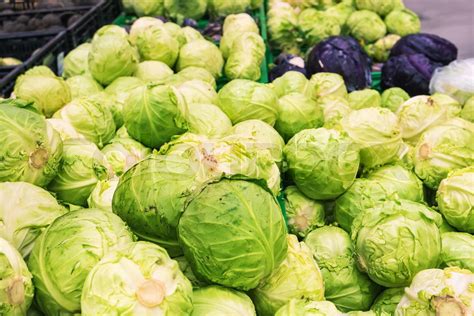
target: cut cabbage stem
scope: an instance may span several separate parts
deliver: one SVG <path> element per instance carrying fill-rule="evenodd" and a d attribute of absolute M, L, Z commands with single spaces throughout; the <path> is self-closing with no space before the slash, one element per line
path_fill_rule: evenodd
<path fill-rule="evenodd" d="M 466 316 L 468 315 L 464 304 L 455 298 L 451 296 L 441 296 L 443 297 L 438 296 L 433 299 L 432 304 L 436 312 L 436 316 Z"/>
<path fill-rule="evenodd" d="M 33 152 L 32 152 L 29 158 L 29 161 L 30 165 L 37 169 L 43 168 L 48 161 L 49 156 L 47 150 L 43 148 L 38 148 Z"/>
<path fill-rule="evenodd" d="M 157 280 L 149 279 L 142 283 L 138 288 L 136 292 L 137 299 L 142 305 L 150 308 L 155 307 L 162 303 L 165 297 L 165 291 L 166 293 L 165 285 L 161 282 Z"/>
<path fill-rule="evenodd" d="M 7 290 L 9 303 L 10 304 L 14 306 L 18 306 L 24 303 L 25 295 L 25 290 L 23 280 L 21 277 L 16 277 L 18 278 L 13 279 Z"/>

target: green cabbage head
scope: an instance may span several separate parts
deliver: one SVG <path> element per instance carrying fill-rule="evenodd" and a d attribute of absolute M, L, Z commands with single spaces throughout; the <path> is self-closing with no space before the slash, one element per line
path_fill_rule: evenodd
<path fill-rule="evenodd" d="M 214 138 L 220 137 L 228 133 L 232 127 L 232 123 L 225 113 L 215 104 L 204 104 L 197 103 L 189 105 L 189 106 L 186 112 L 185 117 L 189 127 L 189 132 Z"/>
<path fill-rule="evenodd" d="M 318 301 L 324 299 L 324 290 L 323 277 L 316 262 L 313 258 L 312 252 L 304 242 L 298 242 L 296 235 L 287 235 L 288 249 L 288 254 L 284 261 L 255 289 L 251 293 L 259 315 L 266 316 L 273 316 L 277 310 L 292 299 L 304 299 Z"/>
<path fill-rule="evenodd" d="M 189 315 L 193 309 L 192 300 L 192 285 L 179 269 L 178 263 L 170 258 L 166 251 L 159 246 L 148 242 L 138 241 L 111 252 L 96 264 L 89 273 L 84 283 L 81 300 L 81 313 L 85 316 L 103 315 L 113 313 L 121 314 L 150 315 L 156 313 L 162 313 L 162 315 Z"/>
<path fill-rule="evenodd" d="M 43 233 L 38 240 L 29 258 L 28 265 L 34 277 L 36 290 L 36 301 L 41 309 L 46 314 L 51 315 L 81 313 L 81 294 L 84 282 L 89 273 L 104 256 L 111 251 L 133 242 L 133 236 L 124 223 L 114 213 L 95 209 L 82 209 L 76 211 L 72 211 L 56 219 Z"/>
<path fill-rule="evenodd" d="M 324 121 L 323 113 L 322 109 L 318 103 L 303 94 L 297 93 L 291 93 L 280 98 L 278 102 L 278 117 L 275 124 L 275 128 L 285 140 L 288 140 L 299 132 L 305 129 L 319 128 L 323 125 Z"/>
<path fill-rule="evenodd" d="M 192 316 L 219 316 L 223 315 L 230 316 L 256 316 L 256 313 L 254 305 L 252 301 L 247 295 L 242 292 L 219 286 L 214 285 L 210 286 L 197 288 L 193 292 L 193 309 Z"/>
<path fill-rule="evenodd" d="M 361 164 L 366 168 L 370 168 L 388 163 L 395 160 L 403 144 L 401 131 L 398 119 L 390 110 L 378 107 L 372 107 L 351 112 L 341 120 L 341 125 L 343 129 L 353 141 L 359 145 L 361 149 Z"/>
<path fill-rule="evenodd" d="M 219 78 L 222 74 L 222 70 L 224 65 L 224 60 L 220 51 L 216 45 L 209 41 L 203 39 L 193 41 L 186 44 L 180 49 L 176 67 L 177 71 L 180 71 L 188 67 L 200 67 L 209 71 L 215 78 Z"/>
<path fill-rule="evenodd" d="M 97 98 L 91 97 L 83 97 L 72 101 L 60 110 L 54 114 L 54 118 L 62 119 L 70 124 L 74 129 L 88 140 L 96 144 L 100 149 L 114 137 L 116 126 L 112 112 Z"/>
<path fill-rule="evenodd" d="M 218 104 L 218 97 L 216 92 L 212 85 L 207 82 L 200 80 L 193 79 L 193 80 L 186 81 L 177 86 L 178 90 L 183 96 L 187 104 L 191 105 L 195 103 L 202 104 Z"/>
<path fill-rule="evenodd" d="M 206 12 L 207 6 L 207 0 L 164 0 L 164 5 L 167 16 L 179 21 L 185 18 L 190 18 L 196 20 L 201 19 Z"/>
<path fill-rule="evenodd" d="M 278 133 L 275 129 L 268 124 L 260 120 L 246 120 L 234 125 L 229 136 L 242 139 L 246 139 L 245 146 L 250 150 L 268 150 L 274 160 L 279 166 L 282 162 L 283 158 L 283 148 L 285 145 L 283 138 Z"/>
<path fill-rule="evenodd" d="M 241 0 L 237 1 L 231 0 L 232 1 L 226 0 L 209 0 L 208 4 L 209 8 L 209 12 L 216 17 L 227 16 L 231 14 L 241 13 L 246 11 L 251 5 L 251 0 Z"/>
<path fill-rule="evenodd" d="M 346 192 L 336 199 L 334 210 L 336 220 L 340 226 L 342 228 L 348 232 L 351 232 L 351 227 L 355 218 L 366 209 L 371 208 L 382 202 L 390 200 L 395 200 L 399 199 L 399 196 L 394 188 L 387 184 L 375 179 L 370 179 L 358 178 Z"/>
<path fill-rule="evenodd" d="M 394 0 L 355 0 L 355 5 L 358 10 L 369 10 L 374 12 L 381 16 L 384 16 L 391 12 L 395 7 L 396 1 Z"/>
<path fill-rule="evenodd" d="M 135 47 L 131 45 L 129 41 L 121 36 L 113 35 L 104 35 L 93 42 L 88 58 L 88 63 L 90 72 L 96 81 L 103 85 L 107 85 L 111 83 L 119 77 L 132 75 L 136 70 L 139 60 L 139 56 Z"/>
<path fill-rule="evenodd" d="M 474 315 L 474 293 L 472 290 L 472 284 L 474 284 L 474 273 L 470 271 L 457 268 L 447 268 L 445 269 L 429 269 L 419 272 L 414 278 L 410 286 L 405 289 L 405 293 L 397 307 L 395 312 L 395 316 L 428 315 Z"/>
<path fill-rule="evenodd" d="M 344 98 L 348 95 L 344 80 L 342 76 L 338 74 L 334 73 L 329 73 L 321 72 L 313 75 L 310 80 L 310 85 L 309 92 L 312 98 L 316 100 L 320 99 L 320 98 L 332 96 L 333 97 L 339 96 Z"/>
<path fill-rule="evenodd" d="M 209 70 L 201 67 L 197 67 L 191 66 L 192 67 L 187 67 L 183 69 L 177 73 L 169 80 L 168 84 L 176 86 L 191 80 L 198 80 L 203 81 L 211 85 L 216 90 L 216 80 Z"/>
<path fill-rule="evenodd" d="M 180 46 L 178 40 L 172 36 L 168 30 L 162 25 L 152 25 L 147 27 L 142 32 L 138 32 L 136 39 L 136 44 L 142 60 L 149 60 L 160 61 L 172 68 L 177 60 Z"/>
<path fill-rule="evenodd" d="M 154 17 L 148 16 L 144 16 L 146 17 L 141 17 L 136 20 L 135 21 L 132 25 L 130 29 L 129 39 L 132 44 L 136 45 L 138 35 L 147 31 L 148 28 L 152 26 L 162 26 L 165 24 L 159 19 Z M 134 1 L 137 2 L 139 1 Z"/>
<path fill-rule="evenodd" d="M 474 214 L 473 210 L 474 200 L 474 166 L 473 166 L 451 172 L 446 179 L 442 180 L 438 189 L 436 198 L 438 203 L 438 208 L 448 223 L 460 231 L 466 232 L 474 234 Z"/>
<path fill-rule="evenodd" d="M 29 308 L 33 300 L 34 292 L 34 288 L 32 280 L 32 276 L 27 266 L 20 253 L 16 250 L 14 246 L 4 239 L 0 237 L 0 314 L 5 315 L 26 315 Z"/>
<path fill-rule="evenodd" d="M 164 12 L 164 0 L 155 0 L 151 1 L 147 0 L 135 0 L 133 1 L 132 2 L 132 6 L 133 10 L 137 16 L 141 17 L 146 16 L 144 17 L 153 16 L 163 16 Z"/>
<path fill-rule="evenodd" d="M 396 164 L 394 165 L 386 165 L 369 173 L 367 177 L 370 180 L 377 180 L 381 185 L 389 190 L 396 192 L 401 199 L 409 200 L 417 202 L 424 202 L 424 197 L 423 184 L 413 171 L 409 170 L 401 165 Z"/>
<path fill-rule="evenodd" d="M 341 29 L 340 24 L 338 19 L 332 15 L 328 14 L 324 11 L 320 11 L 313 8 L 309 8 L 302 11 L 299 15 L 298 20 L 298 24 L 299 28 L 302 33 L 305 40 L 305 44 L 309 45 L 314 45 L 331 36 L 337 36 L 341 34 Z"/>
<path fill-rule="evenodd" d="M 63 145 L 59 135 L 50 124 L 46 121 L 44 117 L 36 113 L 29 103 L 18 100 L 5 100 L 0 102 L 0 139 L 2 139 L 2 149 L 0 155 L 0 181 L 12 181 L 10 182 L 22 181 L 31 183 L 41 187 L 46 185 L 56 176 L 61 160 L 63 149 Z"/>
<path fill-rule="evenodd" d="M 437 189 L 441 181 L 448 176 L 450 172 L 470 166 L 474 165 L 474 124 L 459 118 L 455 118 L 440 125 L 430 129 L 423 134 L 415 147 L 413 158 L 415 168 L 415 172 L 425 185 L 432 189 Z"/>
<path fill-rule="evenodd" d="M 67 203 L 82 206 L 87 205 L 87 199 L 99 180 L 104 180 L 110 177 L 111 173 L 110 167 L 107 162 L 104 156 L 95 144 L 84 140 L 77 140 L 71 139 L 64 142 L 64 151 L 61 166 L 56 177 L 49 185 L 48 189 L 55 193 L 58 199 Z"/>
<path fill-rule="evenodd" d="M 178 236 L 185 255 L 191 265 L 196 276 L 204 280 L 225 286 L 245 290 L 256 288 L 266 278 L 283 262 L 287 253 L 286 228 L 280 208 L 274 196 L 262 186 L 251 181 L 222 179 L 221 181 L 209 184 L 202 189 L 186 206 L 178 226 Z"/>
<path fill-rule="evenodd" d="M 420 19 L 416 13 L 406 8 L 402 8 L 404 9 L 394 10 L 388 14 L 385 18 L 385 22 L 387 29 L 389 33 L 396 34 L 400 36 L 406 36 L 412 34 L 419 33 L 421 29 L 421 23 Z"/>
<path fill-rule="evenodd" d="M 117 136 L 112 139 L 110 143 L 101 150 L 105 157 L 105 158 L 110 165 L 115 175 L 120 176 L 133 166 L 146 157 L 151 154 L 151 150 L 140 143 L 136 141 L 129 137 L 119 137 Z"/>
<path fill-rule="evenodd" d="M 88 63 L 88 59 L 92 44 L 88 43 L 85 43 L 78 46 L 67 54 L 64 59 L 63 70 L 63 77 L 66 78 L 79 75 L 84 75 L 89 73 Z"/>
<path fill-rule="evenodd" d="M 355 179 L 359 166 L 360 157 L 358 147 L 347 137 L 334 130 L 329 130 L 324 128 L 303 130 L 297 134 L 289 141 L 284 149 L 284 156 L 288 166 L 288 172 L 291 177 L 300 191 L 310 198 L 318 200 L 328 200 L 333 199 L 345 192 L 352 184 Z"/>
<path fill-rule="evenodd" d="M 251 119 L 259 119 L 273 126 L 277 118 L 277 97 L 271 88 L 263 84 L 243 79 L 238 79 L 230 82 L 221 89 L 218 94 L 218 106 L 224 111 L 234 124 Z"/>
<path fill-rule="evenodd" d="M 460 117 L 473 123 L 474 123 L 474 96 L 473 96 L 469 98 L 465 103 L 460 114 Z"/>
<path fill-rule="evenodd" d="M 357 90 L 350 93 L 349 92 L 348 99 L 350 107 L 354 110 L 359 110 L 364 108 L 377 107 L 381 107 L 381 97 L 378 91 L 371 89 L 366 89 L 362 90 Z"/>
<path fill-rule="evenodd" d="M 370 309 L 375 312 L 377 316 L 394 315 L 396 308 L 404 294 L 404 287 L 398 287 L 394 288 L 390 288 L 386 289 L 378 295 L 376 299 Z"/>
<path fill-rule="evenodd" d="M 185 100 L 179 91 L 175 88 L 165 85 L 149 85 L 135 88 L 131 91 L 126 100 L 123 112 L 124 124 L 127 129 L 130 136 L 144 145 L 151 148 L 158 148 L 162 145 L 170 140 L 172 136 L 181 134 L 185 132 L 187 127 L 184 119 L 182 113 L 186 108 Z"/>
<path fill-rule="evenodd" d="M 472 234 L 460 232 L 446 232 L 441 235 L 442 243 L 442 248 L 441 259 L 444 265 L 450 267 L 457 267 L 469 270 L 474 273 L 474 256 L 471 254 L 474 253 L 474 237 Z"/>
<path fill-rule="evenodd" d="M 352 13 L 348 19 L 346 25 L 351 35 L 357 39 L 362 41 L 365 43 L 372 43 L 385 36 L 387 32 L 387 28 L 384 22 L 379 15 L 374 12 L 366 10 L 360 10 Z"/>
<path fill-rule="evenodd" d="M 410 99 L 410 96 L 402 89 L 397 87 L 393 87 L 386 90 L 382 93 L 381 98 L 381 106 L 389 109 L 393 112 L 396 113 L 399 107 L 404 103 Z"/>
<path fill-rule="evenodd" d="M 39 67 L 35 67 L 19 77 L 16 81 L 14 89 L 14 93 L 17 98 L 34 103 L 34 105 L 40 113 L 47 117 L 51 117 L 53 113 L 57 111 L 71 100 L 71 94 L 70 89 L 66 82 L 61 78 L 56 76 L 51 72 L 46 73 L 42 72 L 34 72 Z"/>
<path fill-rule="evenodd" d="M 324 226 L 325 218 L 324 205 L 321 203 L 308 198 L 300 192 L 296 186 L 289 186 L 283 191 L 289 232 L 303 238 L 310 232 L 314 230 L 315 228 Z"/>
<path fill-rule="evenodd" d="M 139 238 L 153 242 L 165 248 L 171 256 L 181 255 L 181 250 L 178 245 L 176 229 L 186 200 L 200 184 L 207 180 L 200 178 L 190 160 L 177 155 L 165 156 L 150 156 L 137 164 L 125 173 L 121 178 L 113 198 L 112 205 L 113 211 L 125 221 Z"/>
<path fill-rule="evenodd" d="M 313 255 L 321 270 L 323 277 L 325 288 L 325 298 L 333 303 L 342 311 L 367 310 L 370 306 L 381 287 L 370 280 L 368 276 L 357 269 L 353 256 L 353 246 L 349 234 L 339 227 L 330 226 L 315 229 L 306 236 L 305 242 L 311 250 Z"/>
<path fill-rule="evenodd" d="M 309 301 L 301 299 L 293 299 L 288 303 L 280 308 L 274 316 L 293 316 L 297 315 L 312 316 L 344 316 L 331 301 Z"/>
<path fill-rule="evenodd" d="M 441 250 L 441 241 L 439 229 L 442 220 L 440 215 L 423 204 L 405 200 L 389 201 L 371 208 L 367 209 L 356 217 L 352 226 L 352 236 L 358 261 L 359 268 L 368 274 L 371 279 L 381 285 L 388 287 L 399 287 L 408 285 L 416 274 L 422 270 L 437 267 Z"/>
<path fill-rule="evenodd" d="M 56 218 L 66 213 L 66 209 L 58 204 L 55 198 L 48 192 L 41 188 L 26 182 L 2 182 L 0 185 L 0 199 L 2 202 L 0 206 L 0 220 L 2 224 L 0 227 L 0 237 L 8 241 L 21 253 L 23 257 L 27 257 L 31 251 L 37 238 L 52 222 Z"/>
<path fill-rule="evenodd" d="M 164 82 L 168 78 L 174 73 L 172 69 L 165 63 L 158 61 L 150 60 L 148 61 L 144 61 L 138 64 L 137 68 L 134 73 L 134 77 L 136 77 L 146 82 Z"/>
<path fill-rule="evenodd" d="M 280 98 L 291 93 L 299 93 L 311 96 L 309 92 L 310 89 L 309 82 L 305 75 L 300 72 L 294 71 L 287 71 L 283 76 L 279 77 L 272 82 L 272 84 L 274 91 L 277 95 L 279 99 Z"/>
<path fill-rule="evenodd" d="M 98 93 L 103 91 L 103 87 L 98 83 L 89 75 L 76 75 L 78 76 L 73 76 L 67 79 L 66 82 L 70 89 L 71 93 L 71 98 L 74 99 L 80 97 L 84 97 Z"/>

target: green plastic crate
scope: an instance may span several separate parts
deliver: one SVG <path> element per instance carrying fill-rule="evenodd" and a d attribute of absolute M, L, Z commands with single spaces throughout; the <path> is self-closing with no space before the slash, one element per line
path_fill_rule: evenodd
<path fill-rule="evenodd" d="M 256 10 L 252 13 L 253 17 L 257 19 L 259 23 L 262 39 L 263 37 L 266 47 L 266 53 L 260 67 L 261 69 L 261 76 L 259 82 L 264 83 L 268 83 L 269 81 L 268 63 L 267 59 L 271 54 L 267 39 L 267 34 L 266 17 L 263 5 L 259 10 Z M 131 25 L 136 19 L 136 17 L 126 15 L 123 13 L 115 19 L 114 22 L 115 25 L 124 26 Z M 217 80 L 217 91 L 230 81 L 224 76 L 223 76 Z M 204 29 L 209 23 L 209 21 L 205 19 L 198 20 L 198 29 Z"/>

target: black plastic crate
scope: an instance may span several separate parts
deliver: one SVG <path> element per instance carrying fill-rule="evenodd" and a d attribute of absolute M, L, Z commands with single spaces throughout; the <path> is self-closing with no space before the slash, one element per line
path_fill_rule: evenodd
<path fill-rule="evenodd" d="M 75 47 L 91 39 L 95 32 L 101 27 L 107 24 L 111 24 L 114 20 L 121 12 L 122 9 L 120 0 L 103 0 L 93 7 L 89 12 L 84 15 L 80 21 L 74 25 L 68 28 L 70 46 Z"/>

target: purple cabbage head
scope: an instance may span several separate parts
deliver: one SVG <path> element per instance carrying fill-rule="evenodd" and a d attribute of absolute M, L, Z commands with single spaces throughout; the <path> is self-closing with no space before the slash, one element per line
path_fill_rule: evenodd
<path fill-rule="evenodd" d="M 418 54 L 422 54 L 434 62 L 446 65 L 457 59 L 458 50 L 456 46 L 448 40 L 432 34 L 419 33 L 406 36 L 399 40 L 391 50 L 391 57 L 394 56 Z"/>
<path fill-rule="evenodd" d="M 313 48 L 308 55 L 306 65 L 306 70 L 309 77 L 314 73 L 325 72 L 338 73 L 344 78 L 348 91 L 361 90 L 370 87 L 372 82 L 371 73 L 371 60 L 357 41 L 351 37 L 343 36 L 334 36 L 322 41 Z"/>
<path fill-rule="evenodd" d="M 403 55 L 391 57 L 384 65 L 382 69 L 382 89 L 386 89 L 394 87 L 399 87 L 406 91 L 410 96 L 425 95 L 429 94 L 429 83 L 435 69 L 442 66 L 442 64 L 431 60 L 423 54 L 412 54 L 410 55 Z"/>
<path fill-rule="evenodd" d="M 295 71 L 300 72 L 306 76 L 305 61 L 300 57 L 295 55 L 282 53 L 275 60 L 275 67 L 272 68 L 269 73 L 269 80 L 272 82 L 279 77 L 283 76 L 286 72 L 291 71 Z"/>

